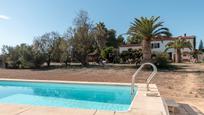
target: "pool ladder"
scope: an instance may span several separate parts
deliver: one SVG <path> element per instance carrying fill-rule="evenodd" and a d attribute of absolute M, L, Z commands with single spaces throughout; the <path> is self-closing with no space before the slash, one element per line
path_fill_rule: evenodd
<path fill-rule="evenodd" d="M 153 69 L 153 71 L 149 76 L 146 81 L 147 89 L 148 92 L 149 90 L 149 84 L 150 82 L 157 72 L 157 68 L 154 64 L 150 63 L 143 63 L 137 70 L 133 75 L 132 77 L 131 90 L 131 95 L 134 95 L 135 91 L 134 86 L 135 88 L 135 78 L 137 75 L 142 69 L 145 65 L 151 65 Z"/>

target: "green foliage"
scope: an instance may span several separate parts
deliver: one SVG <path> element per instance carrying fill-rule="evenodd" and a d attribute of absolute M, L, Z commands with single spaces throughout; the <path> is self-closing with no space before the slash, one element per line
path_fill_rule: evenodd
<path fill-rule="evenodd" d="M 152 16 L 153 17 L 147 18 L 148 17 L 135 18 L 136 19 L 132 22 L 130 27 L 128 33 L 135 38 L 140 38 L 144 41 L 142 42 L 143 56 L 143 62 L 151 62 L 151 50 L 150 43 L 151 45 L 151 40 L 159 38 L 163 36 L 171 36 L 171 33 L 170 33 L 168 28 L 164 27 L 163 24 L 164 22 L 159 21 L 160 17 L 156 17 Z"/>
<path fill-rule="evenodd" d="M 129 27 L 129 31 L 128 33 L 134 37 L 139 38 L 145 39 L 148 40 L 156 39 L 162 36 L 171 36 L 171 33 L 170 33 L 168 28 L 164 27 L 163 24 L 164 22 L 157 21 L 161 18 L 159 17 L 155 17 L 153 16 L 149 18 L 145 17 L 142 17 L 138 19 L 136 17 L 135 19 L 130 28 Z"/>
<path fill-rule="evenodd" d="M 116 49 L 113 47 L 108 47 L 104 49 L 101 51 L 101 56 L 102 58 L 107 60 L 108 62 L 113 63 L 119 63 L 119 58 L 117 49 Z"/>
<path fill-rule="evenodd" d="M 161 54 L 157 54 L 155 59 L 153 60 L 155 65 L 159 68 L 163 68 L 164 69 L 169 67 L 168 55 L 165 53 L 159 53 Z"/>
<path fill-rule="evenodd" d="M 133 36 L 129 35 L 127 39 L 127 44 L 141 44 L 142 40 L 143 39 L 136 36 Z"/>
<path fill-rule="evenodd" d="M 4 62 L 6 65 L 6 67 L 15 68 L 30 68 L 34 67 L 35 57 L 36 55 L 33 53 L 32 46 L 26 45 L 27 44 L 22 44 L 20 45 L 15 46 L 17 47 L 5 46 L 4 46 L 2 50 L 4 57 Z"/>
<path fill-rule="evenodd" d="M 112 47 L 108 47 L 104 49 L 103 49 L 101 53 L 101 57 L 104 59 L 109 59 L 112 54 L 113 54 L 114 48 Z"/>
<path fill-rule="evenodd" d="M 37 50 L 34 52 L 39 52 L 43 54 L 44 55 L 46 59 L 47 65 L 49 67 L 52 60 L 59 60 L 58 54 L 55 53 L 58 53 L 57 48 L 58 45 L 60 40 L 58 39 L 60 39 L 60 35 L 56 32 L 49 32 L 51 33 L 46 33 L 43 35 L 39 37 L 35 38 L 33 45 L 35 50 Z"/>
<path fill-rule="evenodd" d="M 126 39 L 121 35 L 120 34 L 117 38 L 117 45 L 120 46 L 126 43 L 125 42 L 124 40 Z"/>
<path fill-rule="evenodd" d="M 139 64 L 141 62 L 142 56 L 142 50 L 138 50 L 134 49 L 136 50 L 130 49 L 127 50 L 129 51 L 123 51 L 120 55 L 121 60 L 122 58 L 122 63 L 134 63 Z"/>
<path fill-rule="evenodd" d="M 60 55 L 60 62 L 66 63 L 65 64 L 67 67 L 69 61 L 70 63 L 71 61 L 71 48 L 70 44 L 69 39 L 61 39 L 59 47 L 59 52 L 61 52 L 57 55 Z"/>
<path fill-rule="evenodd" d="M 120 54 L 120 58 L 123 60 L 121 60 L 122 62 L 120 63 L 126 63 L 129 58 L 129 51 L 124 51 Z"/>
<path fill-rule="evenodd" d="M 33 63 L 36 69 L 37 68 L 41 67 L 41 65 L 43 65 L 46 61 L 46 56 L 42 53 L 40 53 L 40 52 L 33 49 Z"/>
<path fill-rule="evenodd" d="M 169 49 L 173 48 L 174 49 L 176 50 L 176 62 L 179 63 L 181 62 L 181 49 L 186 48 L 187 48 L 191 49 L 192 47 L 191 43 L 185 39 L 181 38 L 177 38 L 179 39 L 175 39 L 173 42 L 169 42 L 166 46 L 165 52 Z"/>
<path fill-rule="evenodd" d="M 78 60 L 81 64 L 85 66 L 88 65 L 88 54 L 94 51 L 94 45 L 95 41 L 94 36 L 94 29 L 90 20 L 88 16 L 88 13 L 84 11 L 81 11 L 77 17 L 75 18 L 74 25 L 75 25 L 74 29 L 71 29 L 69 33 L 71 33 L 70 37 L 71 41 L 71 45 L 73 48 L 73 50 L 74 58 Z"/>
<path fill-rule="evenodd" d="M 99 60 L 101 57 L 109 62 L 118 63 L 121 58 L 123 62 L 139 63 L 143 54 L 145 59 L 147 52 L 142 54 L 141 50 L 133 50 L 129 49 L 128 51 L 124 52 L 120 55 L 118 53 L 117 47 L 125 43 L 124 37 L 121 35 L 116 38 L 116 31 L 113 29 L 107 29 L 104 23 L 100 22 L 95 25 L 94 26 L 86 11 L 80 11 L 74 20 L 74 25 L 66 32 L 65 32 L 63 36 L 56 32 L 49 32 L 35 38 L 32 45 L 21 44 L 14 47 L 8 46 L 3 46 L 2 50 L 4 62 L 9 66 L 13 68 L 26 68 L 41 67 L 45 62 L 49 68 L 51 62 L 63 62 L 67 66 L 71 60 L 75 60 L 85 66 L 89 64 L 88 61 L 88 54 L 97 50 L 96 55 Z M 163 27 L 163 22 L 158 21 L 159 17 L 155 17 L 147 18 L 142 17 L 139 19 L 135 19 L 130 28 L 128 33 L 129 33 L 128 43 L 132 44 L 141 43 L 142 40 L 150 40 L 143 45 L 143 51 L 151 49 L 146 46 L 151 46 L 147 43 L 153 39 L 159 38 L 161 36 L 169 36 L 170 34 L 168 29 Z"/>
<path fill-rule="evenodd" d="M 100 52 L 104 47 L 105 49 L 108 37 L 108 29 L 106 28 L 104 23 L 103 22 L 99 22 L 98 25 L 97 23 L 95 29 L 94 27 L 95 33 L 94 32 L 95 36 L 95 40 L 99 50 Z"/>
<path fill-rule="evenodd" d="M 118 46 L 116 36 L 116 31 L 114 29 L 110 29 L 109 31 L 108 29 L 108 36 L 106 44 L 107 47 L 112 47 L 117 48 Z"/>
<path fill-rule="evenodd" d="M 15 62 L 18 60 L 18 56 L 16 50 L 15 52 L 15 47 L 11 47 L 11 46 L 4 45 L 2 49 L 3 57 L 5 62 L 12 62 L 10 61 Z"/>
<path fill-rule="evenodd" d="M 20 68 L 29 68 L 34 66 L 33 63 L 33 58 L 32 47 L 28 45 L 24 44 L 20 44 L 22 45 L 16 47 L 16 51 L 18 55 L 18 61 Z"/>
<path fill-rule="evenodd" d="M 67 51 L 68 47 L 68 43 L 65 39 L 61 38 L 60 39 L 56 39 L 52 42 L 50 42 L 48 43 L 53 43 L 53 51 L 49 51 L 50 49 L 52 44 L 48 44 L 47 39 L 42 38 L 40 39 L 35 39 L 34 43 L 32 46 L 24 44 L 18 45 L 15 47 L 7 46 L 3 46 L 2 50 L 4 58 L 4 62 L 8 68 L 28 68 L 39 67 L 43 64 L 49 60 L 47 59 L 53 59 L 49 61 L 52 61 L 57 60 L 62 61 L 67 63 L 68 62 L 69 52 Z M 52 52 L 53 53 L 48 53 L 48 52 Z M 48 56 L 49 54 L 50 58 Z M 53 58 L 50 57 L 53 56 Z M 49 49 L 48 47 L 49 45 Z"/>
<path fill-rule="evenodd" d="M 191 49 L 192 47 L 191 43 L 185 39 L 183 38 L 177 38 L 179 39 L 175 39 L 173 42 L 169 42 L 166 46 L 166 51 L 169 49 L 173 48 L 176 49 L 180 49 L 187 48 Z"/>
<path fill-rule="evenodd" d="M 204 41 L 200 40 L 199 47 L 198 46 L 199 51 L 203 51 L 204 49 L 203 42 Z"/>

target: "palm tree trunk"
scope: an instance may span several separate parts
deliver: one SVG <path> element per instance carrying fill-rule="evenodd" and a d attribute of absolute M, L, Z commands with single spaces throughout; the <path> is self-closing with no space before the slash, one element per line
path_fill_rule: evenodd
<path fill-rule="evenodd" d="M 151 62 L 151 40 L 147 40 L 145 38 L 142 42 L 142 46 L 143 56 L 143 63 L 147 62 Z"/>
<path fill-rule="evenodd" d="M 180 49 L 176 49 L 176 63 L 181 63 L 181 50 Z"/>

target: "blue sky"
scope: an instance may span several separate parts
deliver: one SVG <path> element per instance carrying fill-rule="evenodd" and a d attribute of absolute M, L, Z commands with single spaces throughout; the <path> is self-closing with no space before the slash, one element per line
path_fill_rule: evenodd
<path fill-rule="evenodd" d="M 72 26 L 73 20 L 79 10 L 83 10 L 88 11 L 90 18 L 96 23 L 100 21 L 104 22 L 108 28 L 116 29 L 118 35 L 126 32 L 134 18 L 138 18 L 142 16 L 161 16 L 161 20 L 165 22 L 165 26 L 169 27 L 174 36 L 181 35 L 185 33 L 188 35 L 197 35 L 197 44 L 199 43 L 200 39 L 204 39 L 204 6 L 204 0 L 0 0 L 0 48 L 3 44 L 10 45 L 15 45 L 21 43 L 26 43 L 31 44 L 35 36 L 39 36 L 46 32 L 55 31 L 62 33 L 69 27 Z"/>

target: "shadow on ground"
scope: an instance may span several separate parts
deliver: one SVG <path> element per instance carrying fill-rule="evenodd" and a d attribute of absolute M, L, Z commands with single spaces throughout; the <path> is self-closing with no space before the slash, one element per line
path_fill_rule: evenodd
<path fill-rule="evenodd" d="M 179 103 L 179 108 L 176 109 L 175 114 L 171 113 L 169 114 L 171 115 L 204 115 L 204 112 L 203 114 L 200 110 L 193 106 L 191 106 L 187 104 L 181 103 Z"/>
<path fill-rule="evenodd" d="M 127 68 L 132 69 L 136 69 L 140 66 L 136 66 L 135 64 L 108 64 L 103 66 L 101 65 L 95 64 L 91 64 L 87 66 L 83 66 L 79 64 L 71 64 L 73 65 L 68 65 L 67 67 L 64 65 L 53 65 L 49 67 L 43 66 L 45 67 L 38 68 L 34 68 L 31 70 L 36 71 L 47 71 L 57 69 L 80 69 L 87 68 L 92 69 L 90 68 L 97 69 L 111 69 L 109 68 L 118 70 L 121 69 L 129 69 Z"/>

